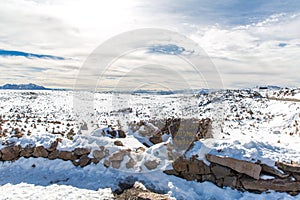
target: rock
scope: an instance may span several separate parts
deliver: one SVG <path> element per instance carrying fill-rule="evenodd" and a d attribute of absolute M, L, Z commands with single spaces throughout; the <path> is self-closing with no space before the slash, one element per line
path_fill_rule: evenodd
<path fill-rule="evenodd" d="M 110 161 L 109 160 L 105 160 L 103 164 L 104 164 L 104 166 L 108 168 L 110 165 Z"/>
<path fill-rule="evenodd" d="M 132 168 L 136 165 L 136 161 L 132 158 L 130 158 L 128 162 L 126 164 L 126 168 L 128 169 Z"/>
<path fill-rule="evenodd" d="M 77 156 L 74 155 L 73 152 L 64 151 L 60 151 L 58 157 L 58 158 L 62 159 L 66 161 L 70 160 L 72 161 L 77 159 Z"/>
<path fill-rule="evenodd" d="M 170 118 L 166 120 L 164 128 L 161 129 L 162 133 L 164 133 L 171 134 L 173 139 L 175 138 L 180 127 L 181 119 L 179 118 Z"/>
<path fill-rule="evenodd" d="M 216 185 L 220 187 L 224 187 L 223 186 L 224 179 L 222 178 L 218 179 L 215 181 L 215 183 Z"/>
<path fill-rule="evenodd" d="M 113 154 L 112 155 L 109 159 L 110 163 L 111 161 L 112 167 L 117 169 L 119 168 L 122 161 L 123 161 L 124 157 L 127 153 L 126 151 L 122 150 Z"/>
<path fill-rule="evenodd" d="M 20 151 L 20 157 L 24 157 L 27 158 L 31 157 L 34 151 L 34 147 L 26 147 Z"/>
<path fill-rule="evenodd" d="M 168 175 L 180 176 L 179 175 L 179 173 L 172 169 L 173 170 L 164 170 L 163 172 Z"/>
<path fill-rule="evenodd" d="M 115 153 L 111 155 L 111 158 L 110 156 L 109 161 L 123 161 L 124 157 L 127 153 L 127 152 L 122 150 L 120 151 Z"/>
<path fill-rule="evenodd" d="M 149 160 L 144 163 L 144 164 L 148 170 L 152 170 L 157 168 L 157 166 L 161 163 L 159 161 L 155 160 Z"/>
<path fill-rule="evenodd" d="M 48 156 L 49 159 L 52 160 L 57 159 L 59 155 L 59 151 L 57 150 L 53 150 L 55 151 L 50 152 Z"/>
<path fill-rule="evenodd" d="M 93 153 L 94 158 L 100 160 L 105 157 L 105 152 L 103 151 L 98 150 L 94 150 Z"/>
<path fill-rule="evenodd" d="M 88 165 L 89 163 L 90 165 L 91 159 L 86 155 L 82 155 L 79 160 L 79 165 L 82 167 L 84 167 Z"/>
<path fill-rule="evenodd" d="M 119 139 L 120 138 L 126 138 L 126 135 L 124 131 L 122 130 L 118 130 Z"/>
<path fill-rule="evenodd" d="M 237 177 L 233 176 L 226 176 L 224 179 L 223 186 L 227 186 L 232 188 L 236 188 L 237 182 Z"/>
<path fill-rule="evenodd" d="M 274 168 L 269 166 L 265 164 L 261 164 L 262 169 L 262 173 L 267 173 L 267 174 L 276 176 L 280 178 L 286 178 L 290 175 L 288 174 L 283 174 L 279 171 L 275 169 Z"/>
<path fill-rule="evenodd" d="M 48 157 L 48 151 L 42 146 L 37 146 L 39 147 L 35 147 L 34 150 L 33 154 L 31 154 L 35 157 L 44 157 L 44 158 Z"/>
<path fill-rule="evenodd" d="M 145 152 L 145 148 L 143 147 L 139 147 L 136 149 L 136 153 L 141 153 Z"/>
<path fill-rule="evenodd" d="M 211 166 L 211 170 L 214 175 L 215 175 L 216 179 L 225 178 L 225 177 L 230 175 L 231 174 L 231 170 L 229 168 L 216 164 L 212 164 Z"/>
<path fill-rule="evenodd" d="M 201 175 L 193 174 L 186 172 L 181 172 L 180 177 L 182 177 L 187 180 L 190 181 L 198 180 L 201 181 L 202 177 L 201 179 Z"/>
<path fill-rule="evenodd" d="M 91 162 L 95 164 L 97 164 L 101 161 L 100 160 L 95 158 L 91 158 Z"/>
<path fill-rule="evenodd" d="M 146 189 L 146 187 L 141 183 L 134 183 L 134 185 L 132 185 L 129 187 L 128 187 L 123 191 L 116 193 L 115 191 L 115 198 L 119 200 L 171 200 L 170 196 L 166 194 L 158 194 L 150 191 Z"/>
<path fill-rule="evenodd" d="M 54 141 L 54 143 L 53 141 L 48 149 L 48 151 L 52 152 L 52 151 L 56 150 L 56 149 L 58 145 L 58 141 Z"/>
<path fill-rule="evenodd" d="M 115 142 L 114 140 L 114 145 L 119 146 L 124 146 L 122 142 L 118 140 L 116 140 Z"/>
<path fill-rule="evenodd" d="M 241 182 L 243 186 L 246 190 L 258 191 L 263 192 L 269 190 L 274 190 L 280 192 L 300 192 L 300 186 L 299 182 L 291 181 L 290 181 L 287 179 L 277 179 L 265 180 L 259 179 L 261 180 L 256 180 L 249 178 L 245 177 L 241 179 Z"/>
<path fill-rule="evenodd" d="M 206 119 L 201 119 L 199 122 L 199 127 L 197 133 L 197 140 L 202 139 L 212 138 L 213 134 L 212 136 L 212 120 L 209 118 L 204 118 Z"/>
<path fill-rule="evenodd" d="M 216 177 L 212 174 L 207 174 L 202 176 L 202 181 L 209 181 L 214 183 L 216 181 Z"/>
<path fill-rule="evenodd" d="M 74 151 L 74 155 L 79 156 L 86 155 L 90 153 L 90 150 L 86 148 L 75 148 Z"/>
<path fill-rule="evenodd" d="M 118 169 L 120 168 L 121 162 L 122 161 L 111 161 L 111 164 L 113 168 Z"/>
<path fill-rule="evenodd" d="M 233 158 L 221 157 L 209 154 L 207 154 L 206 157 L 208 161 L 230 168 L 240 173 L 246 174 L 247 175 L 255 179 L 259 179 L 262 168 L 260 165 L 246 161 L 234 159 Z"/>
<path fill-rule="evenodd" d="M 179 172 L 183 172 L 188 170 L 187 165 L 188 167 L 188 161 L 184 159 L 181 157 L 179 157 L 179 158 L 175 160 L 172 164 L 173 167 L 175 171 Z"/>
<path fill-rule="evenodd" d="M 21 149 L 20 146 L 9 146 L 1 150 L 2 156 L 2 160 L 7 161 L 12 161 L 17 159 L 19 155 L 20 149 Z"/>
<path fill-rule="evenodd" d="M 201 175 L 205 174 L 204 164 L 203 161 L 197 160 L 192 160 L 194 161 L 190 161 L 188 165 L 188 172 L 192 174 L 201 174 Z"/>
<path fill-rule="evenodd" d="M 160 132 L 158 133 L 157 133 L 151 137 L 149 139 L 150 142 L 154 144 L 157 144 L 163 142 L 161 132 Z"/>
<path fill-rule="evenodd" d="M 300 173 L 300 164 L 295 163 L 289 164 L 291 163 L 281 162 L 276 162 L 275 165 L 276 166 L 280 169 L 286 172 L 289 172 Z"/>
<path fill-rule="evenodd" d="M 292 175 L 296 180 L 300 182 L 300 173 L 292 173 Z"/>

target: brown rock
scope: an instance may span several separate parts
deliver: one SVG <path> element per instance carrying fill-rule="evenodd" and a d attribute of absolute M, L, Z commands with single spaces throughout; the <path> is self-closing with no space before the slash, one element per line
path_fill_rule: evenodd
<path fill-rule="evenodd" d="M 226 176 L 224 179 L 223 186 L 227 186 L 232 188 L 236 188 L 237 182 L 237 177 L 233 176 Z"/>
<path fill-rule="evenodd" d="M 24 157 L 27 158 L 31 157 L 34 151 L 34 148 L 32 147 L 26 147 L 20 151 L 20 157 Z"/>
<path fill-rule="evenodd" d="M 103 164 L 104 164 L 104 166 L 108 168 L 110 165 L 110 161 L 109 160 L 105 160 Z"/>
<path fill-rule="evenodd" d="M 152 170 L 157 168 L 157 166 L 161 163 L 159 161 L 155 160 L 148 160 L 150 161 L 146 161 L 144 164 L 148 170 Z"/>
<path fill-rule="evenodd" d="M 126 138 L 126 135 L 124 131 L 122 130 L 118 130 L 119 139 L 120 138 Z"/>
<path fill-rule="evenodd" d="M 121 164 L 121 161 L 111 161 L 112 167 L 116 169 L 119 169 Z"/>
<path fill-rule="evenodd" d="M 164 170 L 163 172 L 168 175 L 180 176 L 179 175 L 179 173 L 172 169 L 173 170 Z"/>
<path fill-rule="evenodd" d="M 276 162 L 275 165 L 276 166 L 280 169 L 286 172 L 289 172 L 300 173 L 300 164 L 295 163 L 289 164 L 291 163 L 281 162 Z"/>
<path fill-rule="evenodd" d="M 42 146 L 37 146 L 39 147 L 35 147 L 34 150 L 33 154 L 31 154 L 35 157 L 44 157 L 44 158 L 48 157 L 48 151 Z"/>
<path fill-rule="evenodd" d="M 48 158 L 51 160 L 57 159 L 59 155 L 59 151 L 57 150 L 53 150 L 53 151 L 49 153 Z"/>
<path fill-rule="evenodd" d="M 91 162 L 95 164 L 98 164 L 100 161 L 100 159 L 92 158 L 91 157 Z"/>
<path fill-rule="evenodd" d="M 197 133 L 197 140 L 202 139 L 212 138 L 213 134 L 212 136 L 212 120 L 209 118 L 204 118 L 206 119 L 201 119 L 199 122 L 199 127 Z"/>
<path fill-rule="evenodd" d="M 128 169 L 132 168 L 136 165 L 136 161 L 132 158 L 130 158 L 128 162 L 126 164 L 126 168 Z"/>
<path fill-rule="evenodd" d="M 118 140 L 116 140 L 115 142 L 114 140 L 114 145 L 119 146 L 124 146 L 122 142 Z"/>
<path fill-rule="evenodd" d="M 224 179 L 222 178 L 218 179 L 215 181 L 215 183 L 216 185 L 220 187 L 223 187 Z"/>
<path fill-rule="evenodd" d="M 189 181 L 197 180 L 201 181 L 202 180 L 201 175 L 193 174 L 186 172 L 182 172 L 180 175 L 180 176 Z"/>
<path fill-rule="evenodd" d="M 202 176 L 202 181 L 209 181 L 214 183 L 216 181 L 216 177 L 212 174 L 207 174 Z"/>
<path fill-rule="evenodd" d="M 59 158 L 65 160 L 65 161 L 72 160 L 72 161 L 77 159 L 77 155 L 76 157 L 72 152 L 64 151 L 60 151 L 58 157 Z"/>
<path fill-rule="evenodd" d="M 251 190 L 263 192 L 264 191 L 270 190 L 274 190 L 280 192 L 300 192 L 300 186 L 299 182 L 291 181 L 290 181 L 287 179 L 277 179 L 265 180 L 259 179 L 261 180 L 256 180 L 249 178 L 244 177 L 244 178 L 241 179 L 241 182 L 243 186 L 246 190 Z"/>
<path fill-rule="evenodd" d="M 274 168 L 269 166 L 265 164 L 261 164 L 262 168 L 262 173 L 265 173 L 276 176 L 280 178 L 286 178 L 290 175 L 288 174 L 283 174 L 279 171 L 275 169 Z"/>
<path fill-rule="evenodd" d="M 221 165 L 216 164 L 212 164 L 211 166 L 211 170 L 214 175 L 215 175 L 216 179 L 224 178 L 225 177 L 230 175 L 231 174 L 231 170 L 229 168 L 221 166 Z"/>
<path fill-rule="evenodd" d="M 139 147 L 136 149 L 136 153 L 141 153 L 145 152 L 145 148 L 143 147 Z"/>
<path fill-rule="evenodd" d="M 56 149 L 58 145 L 58 141 L 54 141 L 54 143 L 53 141 L 48 149 L 48 151 L 52 152 L 52 151 L 56 150 Z"/>
<path fill-rule="evenodd" d="M 93 153 L 94 158 L 100 160 L 105 157 L 105 152 L 98 150 L 94 150 Z"/>
<path fill-rule="evenodd" d="M 90 150 L 86 148 L 75 148 L 74 153 L 74 155 L 79 156 L 86 155 L 90 153 Z"/>
<path fill-rule="evenodd" d="M 113 154 L 112 155 L 109 159 L 109 161 L 123 161 L 125 154 L 126 156 L 126 151 L 121 151 L 123 150 L 120 151 Z"/>
<path fill-rule="evenodd" d="M 177 172 L 181 172 L 186 171 L 188 170 L 187 165 L 188 167 L 188 161 L 184 159 L 181 157 L 177 159 L 172 163 L 172 165 L 175 171 L 176 170 Z"/>
<path fill-rule="evenodd" d="M 254 178 L 255 179 L 259 179 L 261 170 L 262 168 L 260 165 L 246 161 L 239 160 L 231 158 L 215 156 L 216 155 L 207 154 L 206 157 L 208 161 L 230 168 L 240 173 L 242 173 Z"/>
<path fill-rule="evenodd" d="M 292 176 L 298 181 L 300 181 L 300 173 L 292 173 Z"/>
<path fill-rule="evenodd" d="M 88 165 L 89 163 L 90 165 L 91 159 L 86 155 L 82 155 L 79 160 L 79 165 L 82 167 L 84 167 Z"/>
<path fill-rule="evenodd" d="M 9 146 L 1 150 L 2 156 L 2 160 L 7 161 L 12 161 L 17 159 L 19 155 L 20 149 L 21 149 L 20 146 Z"/>
<path fill-rule="evenodd" d="M 188 172 L 192 174 L 201 174 L 201 175 L 205 174 L 204 164 L 203 161 L 197 160 L 192 160 L 194 161 L 190 161 L 190 163 L 188 165 Z"/>
<path fill-rule="evenodd" d="M 149 141 L 154 144 L 157 144 L 163 142 L 161 132 L 158 133 L 149 138 Z"/>

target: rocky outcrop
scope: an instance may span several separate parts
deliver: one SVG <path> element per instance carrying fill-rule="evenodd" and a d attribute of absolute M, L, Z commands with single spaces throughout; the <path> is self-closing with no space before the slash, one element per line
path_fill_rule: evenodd
<path fill-rule="evenodd" d="M 284 172 L 279 171 L 275 168 L 259 162 L 254 163 L 237 159 L 206 154 L 206 158 L 210 163 L 210 165 L 206 165 L 202 160 L 198 160 L 197 157 L 188 158 L 180 157 L 173 162 L 173 170 L 169 170 L 163 171 L 169 175 L 174 175 L 189 180 L 196 180 L 200 182 L 207 181 L 212 182 L 221 188 L 225 186 L 244 191 L 251 191 L 262 192 L 270 190 L 274 190 L 280 192 L 287 192 L 292 195 L 296 195 L 300 193 L 300 165 L 296 163 L 277 162 L 276 166 Z M 261 178 L 264 175 L 272 175 L 271 179 L 266 180 Z"/>

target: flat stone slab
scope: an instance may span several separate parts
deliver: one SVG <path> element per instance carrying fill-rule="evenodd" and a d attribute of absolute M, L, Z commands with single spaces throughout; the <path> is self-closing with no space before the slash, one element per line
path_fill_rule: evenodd
<path fill-rule="evenodd" d="M 287 179 L 279 179 L 265 180 L 259 179 L 261 180 L 255 180 L 248 178 L 243 178 L 242 177 L 241 182 L 243 186 L 246 190 L 254 190 L 264 192 L 262 191 L 272 190 L 280 192 L 299 192 L 300 190 L 300 186 L 299 182 L 291 181 L 290 181 Z"/>
<path fill-rule="evenodd" d="M 276 166 L 280 169 L 286 172 L 300 173 L 300 164 L 294 163 L 278 162 L 276 162 L 275 165 Z"/>
<path fill-rule="evenodd" d="M 262 168 L 260 165 L 250 162 L 241 160 L 233 159 L 235 158 L 222 157 L 209 154 L 207 154 L 206 157 L 208 161 L 230 168 L 240 173 L 246 174 L 247 175 L 255 179 L 259 179 Z"/>

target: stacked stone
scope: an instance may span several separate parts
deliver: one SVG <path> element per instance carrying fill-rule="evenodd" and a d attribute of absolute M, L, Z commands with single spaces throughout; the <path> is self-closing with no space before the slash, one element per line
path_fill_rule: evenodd
<path fill-rule="evenodd" d="M 259 162 L 255 163 L 226 157 L 222 157 L 208 154 L 205 156 L 210 163 L 210 165 L 205 164 L 202 160 L 198 160 L 195 156 L 189 159 L 181 157 L 173 162 L 173 170 L 166 170 L 165 173 L 170 175 L 174 175 L 189 180 L 195 180 L 200 182 L 207 181 L 213 182 L 215 184 L 220 187 L 226 186 L 243 191 L 249 191 L 264 192 L 270 190 L 274 190 L 280 192 L 287 192 L 292 195 L 296 195 L 300 193 L 300 164 L 294 163 L 276 162 L 276 165 L 283 173 L 274 168 Z M 275 178 L 265 180 L 260 177 L 264 175 L 269 175 Z"/>

